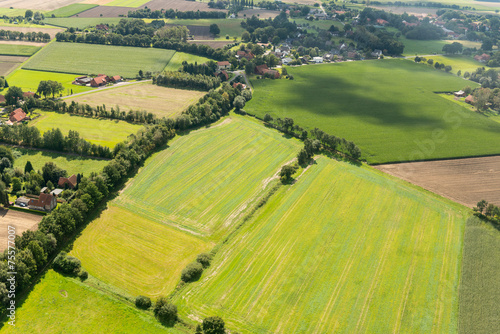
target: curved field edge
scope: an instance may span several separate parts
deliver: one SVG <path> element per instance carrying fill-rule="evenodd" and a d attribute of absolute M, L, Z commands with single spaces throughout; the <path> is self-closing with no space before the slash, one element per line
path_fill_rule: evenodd
<path fill-rule="evenodd" d="M 230 329 L 246 333 L 307 333 L 331 331 L 338 333 L 373 332 L 430 333 L 457 332 L 458 286 L 465 217 L 469 212 L 466 208 L 367 167 L 357 167 L 320 157 L 300 178 L 294 185 L 282 187 L 255 216 L 237 234 L 229 243 L 220 249 L 209 270 L 205 272 L 199 283 L 188 286 L 175 297 L 183 318 L 196 319 L 215 314 L 224 318 Z"/>

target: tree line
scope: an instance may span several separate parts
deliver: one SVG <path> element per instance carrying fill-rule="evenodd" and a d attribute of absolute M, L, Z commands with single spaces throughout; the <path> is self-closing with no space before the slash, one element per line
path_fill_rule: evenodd
<path fill-rule="evenodd" d="M 48 33 L 38 32 L 21 32 L 19 31 L 3 30 L 4 29 L 0 30 L 0 39 L 7 40 L 20 40 L 38 42 L 48 42 L 52 39 Z"/>
<path fill-rule="evenodd" d="M 180 70 L 187 73 L 195 75 L 199 74 L 209 76 L 214 75 L 214 74 L 217 70 L 217 63 L 211 60 L 207 62 L 202 64 L 198 64 L 197 62 L 193 63 L 188 63 L 187 61 L 183 61 Z"/>
<path fill-rule="evenodd" d="M 181 11 L 170 9 L 152 10 L 149 8 L 144 8 L 133 11 L 129 11 L 127 16 L 133 18 L 150 18 L 187 19 L 223 19 L 227 17 L 226 12 L 212 11 Z"/>
<path fill-rule="evenodd" d="M 168 71 L 153 77 L 153 84 L 161 86 L 171 87 L 176 88 L 184 88 L 207 91 L 217 88 L 221 84 L 221 79 L 212 75 L 195 74 L 191 74 L 184 72 L 176 72 Z"/>
<path fill-rule="evenodd" d="M 500 207 L 497 206 L 484 200 L 481 200 L 481 201 L 477 203 L 477 206 L 473 208 L 473 209 L 478 217 L 485 219 L 497 225 L 497 227 L 500 227 Z"/>

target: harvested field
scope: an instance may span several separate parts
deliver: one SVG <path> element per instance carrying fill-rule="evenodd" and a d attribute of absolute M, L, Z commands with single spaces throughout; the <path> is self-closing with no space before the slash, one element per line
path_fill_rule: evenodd
<path fill-rule="evenodd" d="M 118 17 L 122 15 L 126 17 L 129 11 L 137 10 L 135 9 L 137 8 L 125 7 L 103 6 L 99 6 L 80 13 L 71 17 L 89 18 L 110 17 Z"/>
<path fill-rule="evenodd" d="M 29 230 L 36 230 L 38 224 L 42 219 L 43 216 L 29 213 L 12 210 L 8 210 L 0 209 L 0 252 L 8 248 L 8 226 L 15 226 L 16 235 L 22 235 L 23 232 Z"/>
<path fill-rule="evenodd" d="M 195 40 L 189 41 L 189 43 L 203 45 L 207 45 L 215 49 L 218 48 L 222 48 L 226 45 L 230 43 L 232 43 L 232 39 L 224 41 L 205 40 Z"/>
<path fill-rule="evenodd" d="M 80 2 L 82 0 L 2 0 L 0 3 L 1 8 L 2 7 L 8 8 L 12 7 L 17 9 L 19 8 L 35 10 L 39 10 L 48 11 L 63 7 L 72 4 Z"/>
<path fill-rule="evenodd" d="M 273 18 L 279 15 L 280 11 L 275 11 L 263 9 L 259 9 L 255 8 L 253 9 L 248 9 L 241 11 L 238 13 L 238 17 L 244 17 L 245 14 L 247 18 L 248 17 L 252 17 L 253 15 L 257 16 L 261 19 Z"/>
<path fill-rule="evenodd" d="M 47 13 L 46 16 L 49 17 L 69 17 L 90 9 L 95 7 L 98 5 L 92 4 L 72 4 L 67 6 L 66 6 L 52 11 Z"/>
<path fill-rule="evenodd" d="M 191 104 L 192 104 L 206 93 L 190 90 L 182 90 L 157 86 L 150 83 L 144 83 L 142 84 L 135 84 L 104 90 L 82 95 L 70 99 L 79 103 L 85 103 L 94 106 L 102 106 L 103 104 L 110 108 L 114 106 L 118 103 L 121 111 L 136 110 L 145 110 L 153 113 L 158 117 L 173 117 L 179 114 Z"/>
<path fill-rule="evenodd" d="M 113 1 L 115 0 L 86 0 L 80 3 L 83 4 L 91 4 L 104 5 Z"/>
<path fill-rule="evenodd" d="M 489 202 L 500 205 L 500 156 L 459 159 L 395 164 L 391 164 L 375 166 L 377 169 L 410 182 L 445 197 L 469 207 L 475 206 L 480 200 L 484 199 Z"/>
<path fill-rule="evenodd" d="M 2 48 L 0 51 L 0 53 L 3 53 L 3 49 L 5 46 L 3 45 L 21 45 L 38 47 L 42 47 L 46 45 L 48 43 L 36 42 L 24 41 L 14 40 L 16 41 L 8 40 L 0 40 L 0 44 L 3 44 Z"/>
<path fill-rule="evenodd" d="M 10 56 L 6 56 L 0 55 L 0 75 L 2 76 L 6 76 L 19 66 L 21 63 L 28 59 L 28 57 Z"/>
<path fill-rule="evenodd" d="M 141 6 L 148 2 L 150 0 L 115 0 L 113 1 L 108 3 L 105 5 L 112 6 L 128 7 L 132 7 L 136 8 Z"/>
<path fill-rule="evenodd" d="M 55 38 L 55 35 L 59 32 L 64 31 L 64 29 L 54 28 L 34 27 L 22 27 L 4 26 L 0 26 L 1 31 L 2 30 L 11 31 L 17 31 L 25 33 L 30 32 L 34 32 L 39 33 L 37 32 L 47 33 L 52 37 L 50 38 Z"/>
<path fill-rule="evenodd" d="M 182 11 L 224 11 L 226 10 L 213 9 L 208 7 L 208 3 L 197 2 L 191 1 L 169 0 L 151 0 L 139 8 L 149 7 L 152 10 L 168 9 L 172 9 Z"/>

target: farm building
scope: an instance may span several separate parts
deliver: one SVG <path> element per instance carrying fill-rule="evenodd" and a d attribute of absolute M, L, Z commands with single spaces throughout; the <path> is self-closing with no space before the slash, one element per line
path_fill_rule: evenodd
<path fill-rule="evenodd" d="M 25 112 L 20 108 L 18 108 L 11 112 L 9 116 L 9 120 L 14 124 L 20 122 L 27 119 L 28 118 Z"/>
<path fill-rule="evenodd" d="M 218 70 L 227 70 L 229 69 L 231 65 L 230 65 L 229 61 L 223 61 L 221 62 L 217 62 L 217 66 Z"/>
<path fill-rule="evenodd" d="M 76 187 L 77 183 L 77 178 L 74 174 L 68 178 L 64 177 L 60 177 L 58 181 L 58 186 L 62 188 L 66 188 L 65 187 L 72 189 Z"/>
<path fill-rule="evenodd" d="M 260 65 L 256 66 L 255 71 L 256 74 L 263 75 L 267 69 L 268 70 L 269 70 L 266 64 L 262 64 L 264 65 Z"/>
<path fill-rule="evenodd" d="M 317 63 L 323 63 L 323 58 L 321 57 L 313 57 L 312 62 Z"/>
<path fill-rule="evenodd" d="M 54 190 L 50 192 L 50 194 L 56 197 L 58 197 L 63 191 L 63 189 L 56 188 L 55 190 L 54 188 Z"/>
<path fill-rule="evenodd" d="M 237 51 L 237 58 L 241 59 L 243 58 L 247 58 L 245 59 L 250 60 L 254 58 L 255 57 L 251 50 L 241 51 Z"/>
<path fill-rule="evenodd" d="M 465 96 L 465 92 L 462 90 L 459 91 L 454 93 L 455 96 L 458 97 L 463 97 Z"/>
<path fill-rule="evenodd" d="M 108 76 L 106 79 L 107 82 L 110 82 L 117 83 L 122 81 L 122 77 L 118 75 L 117 75 L 110 77 Z"/>
<path fill-rule="evenodd" d="M 33 210 L 50 211 L 55 208 L 57 204 L 57 200 L 56 199 L 53 195 L 49 194 L 41 193 L 38 199 L 30 199 L 29 203 L 28 204 L 28 208 Z"/>
<path fill-rule="evenodd" d="M 93 87 L 97 87 L 101 86 L 106 85 L 107 81 L 106 80 L 106 76 L 104 75 L 99 75 L 91 80 L 90 85 Z"/>
<path fill-rule="evenodd" d="M 24 207 L 27 207 L 29 202 L 30 202 L 30 199 L 24 196 L 20 196 L 22 197 L 17 198 L 15 202 L 16 205 Z"/>
<path fill-rule="evenodd" d="M 73 82 L 73 84 L 81 85 L 85 85 L 90 84 L 90 83 L 92 80 L 92 78 L 87 76 L 80 76 L 82 77 L 77 77 Z"/>
<path fill-rule="evenodd" d="M 475 101 L 473 96 L 472 95 L 468 95 L 465 99 L 465 102 L 469 104 L 474 104 Z"/>

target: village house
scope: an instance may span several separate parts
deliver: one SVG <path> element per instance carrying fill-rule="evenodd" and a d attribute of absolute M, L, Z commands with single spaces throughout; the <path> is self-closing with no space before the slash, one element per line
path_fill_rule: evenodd
<path fill-rule="evenodd" d="M 54 188 L 54 190 L 50 192 L 50 194 L 56 197 L 59 197 L 63 191 L 63 189 L 56 188 L 55 190 Z"/>
<path fill-rule="evenodd" d="M 317 63 L 323 63 L 323 58 L 321 57 L 313 57 L 312 60 L 312 62 Z"/>
<path fill-rule="evenodd" d="M 473 96 L 474 95 L 469 95 L 465 98 L 465 102 L 469 104 L 474 104 L 475 100 Z"/>
<path fill-rule="evenodd" d="M 220 61 L 222 62 L 217 62 L 217 68 L 220 72 L 222 70 L 226 70 L 230 69 L 231 65 L 229 62 L 230 61 Z"/>
<path fill-rule="evenodd" d="M 263 76 L 265 75 L 269 75 L 276 79 L 279 78 L 280 75 L 278 71 L 269 69 L 266 64 L 264 64 L 262 65 L 256 66 L 255 71 L 255 73 Z"/>
<path fill-rule="evenodd" d="M 482 55 L 478 55 L 474 56 L 474 59 L 477 61 L 484 63 L 488 62 L 490 60 L 490 56 L 487 54 L 483 53 Z"/>
<path fill-rule="evenodd" d="M 235 82 L 234 84 L 233 82 L 233 88 L 236 88 L 240 86 L 240 87 L 243 89 L 241 90 L 246 89 L 246 85 L 239 82 Z"/>
<path fill-rule="evenodd" d="M 282 59 L 282 63 L 283 65 L 287 65 L 293 61 L 293 59 L 289 57 L 284 58 Z"/>
<path fill-rule="evenodd" d="M 77 178 L 74 174 L 68 178 L 64 177 L 60 177 L 58 181 L 58 186 L 62 188 L 66 188 L 73 189 L 76 187 L 77 183 Z"/>
<path fill-rule="evenodd" d="M 91 77 L 85 76 L 80 76 L 82 77 L 77 77 L 73 82 L 73 84 L 81 85 L 85 85 L 84 86 L 91 83 L 92 79 Z"/>
<path fill-rule="evenodd" d="M 383 19 L 380 19 L 380 18 L 376 20 L 376 23 L 379 25 L 384 26 L 388 24 L 389 22 Z"/>
<path fill-rule="evenodd" d="M 215 75 L 216 76 L 220 78 L 222 82 L 223 81 L 227 81 L 229 78 L 229 76 L 227 72 L 225 71 L 219 71 L 221 72 L 216 72 Z"/>
<path fill-rule="evenodd" d="M 117 75 L 113 76 L 107 76 L 106 79 L 107 82 L 117 83 L 122 81 L 122 80 L 121 76 Z"/>
<path fill-rule="evenodd" d="M 245 51 L 239 50 L 238 52 L 237 50 L 237 55 L 236 55 L 238 59 L 247 58 L 245 59 L 250 60 L 254 58 L 255 57 L 251 50 L 247 50 Z"/>
<path fill-rule="evenodd" d="M 376 49 L 372 52 L 371 51 L 371 56 L 373 57 L 377 57 L 377 58 L 381 56 L 384 53 L 380 50 Z"/>
<path fill-rule="evenodd" d="M 41 193 L 38 199 L 30 199 L 29 203 L 28 204 L 28 208 L 32 210 L 49 211 L 49 212 L 56 207 L 57 203 L 56 197 L 50 194 L 42 193 Z"/>
<path fill-rule="evenodd" d="M 13 124 L 21 122 L 27 119 L 29 119 L 28 118 L 25 112 L 20 108 L 18 108 L 11 112 L 9 116 L 9 121 L 13 123 Z"/>
<path fill-rule="evenodd" d="M 104 75 L 99 75 L 91 80 L 90 85 L 93 87 L 97 87 L 101 86 L 106 85 L 107 81 L 106 80 L 106 76 Z"/>

